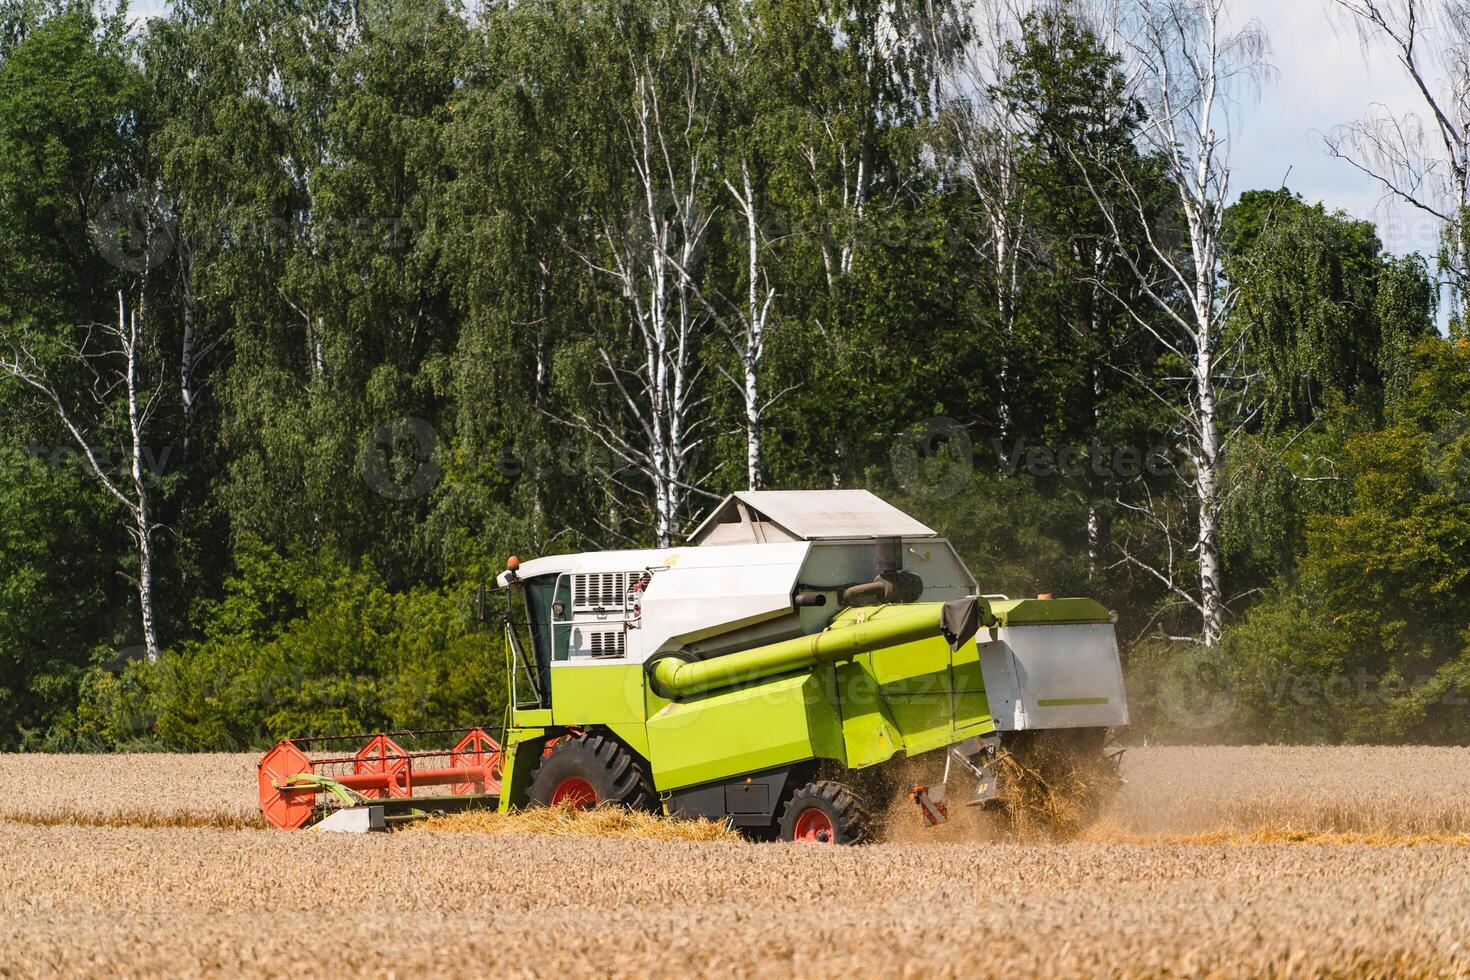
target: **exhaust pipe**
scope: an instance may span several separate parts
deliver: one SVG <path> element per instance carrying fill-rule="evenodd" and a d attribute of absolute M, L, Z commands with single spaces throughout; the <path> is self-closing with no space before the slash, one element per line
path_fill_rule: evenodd
<path fill-rule="evenodd" d="M 909 603 L 917 602 L 922 595 L 924 586 L 922 579 L 917 575 L 903 569 L 903 542 L 901 537 L 878 537 L 876 544 L 876 565 L 879 573 L 875 580 L 848 587 L 841 592 L 840 601 L 842 605 Z"/>

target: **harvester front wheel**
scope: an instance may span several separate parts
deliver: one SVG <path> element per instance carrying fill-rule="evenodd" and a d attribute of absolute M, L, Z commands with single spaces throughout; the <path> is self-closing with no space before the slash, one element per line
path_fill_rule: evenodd
<path fill-rule="evenodd" d="M 816 781 L 797 789 L 785 808 L 780 827 L 782 840 L 845 845 L 864 842 L 868 833 L 869 817 L 854 793 L 843 784 L 831 781 Z"/>
<path fill-rule="evenodd" d="M 582 734 L 557 742 L 543 758 L 530 786 L 529 797 L 532 806 L 549 806 L 562 805 L 585 811 L 602 804 L 611 804 L 637 810 L 653 810 L 656 800 L 656 793 L 642 762 L 618 742 L 598 734 Z"/>

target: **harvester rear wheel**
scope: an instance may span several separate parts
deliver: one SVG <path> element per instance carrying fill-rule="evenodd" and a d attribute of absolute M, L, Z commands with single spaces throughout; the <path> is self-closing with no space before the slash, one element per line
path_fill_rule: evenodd
<path fill-rule="evenodd" d="M 532 806 L 564 805 L 582 811 L 605 803 L 637 810 L 653 810 L 657 798 L 651 781 L 641 761 L 617 741 L 598 734 L 582 734 L 557 742 L 542 759 L 531 784 L 529 796 Z"/>
<path fill-rule="evenodd" d="M 787 804 L 781 820 L 780 835 L 782 840 L 846 845 L 860 843 L 867 839 L 869 816 L 854 793 L 845 785 L 832 781 L 817 781 L 798 788 Z"/>

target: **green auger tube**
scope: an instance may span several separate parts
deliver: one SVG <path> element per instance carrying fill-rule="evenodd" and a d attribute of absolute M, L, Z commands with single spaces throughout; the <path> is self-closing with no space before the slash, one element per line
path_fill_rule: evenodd
<path fill-rule="evenodd" d="M 844 608 L 824 631 L 700 661 L 689 661 L 676 654 L 655 658 L 648 666 L 654 689 L 663 696 L 677 700 L 823 664 L 838 663 L 884 648 L 944 635 L 954 649 L 974 636 L 976 625 L 994 622 L 986 600 L 970 598 L 947 603 L 937 602 Z M 968 636 L 950 635 L 946 624 L 969 621 Z M 964 615 L 973 609 L 974 616 Z"/>

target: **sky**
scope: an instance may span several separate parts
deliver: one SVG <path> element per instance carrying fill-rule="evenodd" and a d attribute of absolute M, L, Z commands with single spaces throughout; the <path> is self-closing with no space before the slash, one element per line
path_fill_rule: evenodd
<path fill-rule="evenodd" d="M 1239 24 L 1258 19 L 1271 39 L 1275 77 L 1265 85 L 1259 97 L 1237 107 L 1231 122 L 1232 189 L 1237 194 L 1244 190 L 1279 187 L 1283 181 L 1307 199 L 1377 223 L 1386 247 L 1397 254 L 1418 251 L 1431 255 L 1437 247 L 1438 229 L 1408 208 L 1385 200 L 1381 187 L 1343 161 L 1328 156 L 1321 136 L 1335 126 L 1362 118 L 1374 102 L 1396 111 L 1420 111 L 1420 104 L 1404 72 L 1386 51 L 1378 49 L 1365 53 L 1350 25 L 1332 10 L 1331 0 L 1233 0 L 1233 15 Z M 163 12 L 167 0 L 134 0 L 131 11 L 140 17 Z"/>
<path fill-rule="evenodd" d="M 1385 201 L 1381 185 L 1326 152 L 1322 135 L 1338 125 L 1362 118 L 1374 103 L 1396 112 L 1420 112 L 1422 103 L 1401 66 L 1381 47 L 1365 52 L 1350 24 L 1325 0 L 1235 0 L 1236 21 L 1258 20 L 1270 36 L 1275 77 L 1265 85 L 1260 98 L 1239 108 L 1233 121 L 1231 155 L 1234 191 L 1280 186 L 1284 176 L 1288 186 L 1308 199 L 1378 223 L 1385 246 L 1399 254 L 1415 251 L 1432 254 L 1438 246 L 1438 228 L 1407 207 Z"/>

